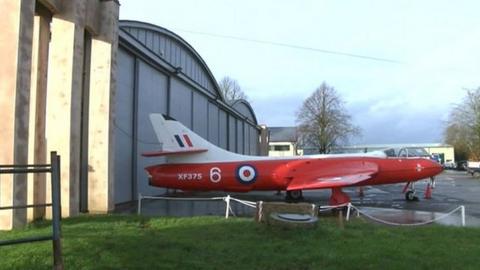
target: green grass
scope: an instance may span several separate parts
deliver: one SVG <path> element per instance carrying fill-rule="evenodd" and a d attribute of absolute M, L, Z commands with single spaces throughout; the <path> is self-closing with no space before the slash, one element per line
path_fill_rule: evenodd
<path fill-rule="evenodd" d="M 84 216 L 66 219 L 62 222 L 63 230 L 63 250 L 66 269 L 480 269 L 480 229 L 433 226 L 410 228 L 395 228 L 375 225 L 357 219 L 346 224 L 344 229 L 339 229 L 334 218 L 322 218 L 317 228 L 312 230 L 274 228 L 255 223 L 251 219 L 241 218 L 224 219 L 220 217 L 168 218 L 145 218 L 133 216 L 108 215 L 104 216 Z M 52 269 L 51 241 L 37 243 L 0 247 L 0 269 Z M 46 221 L 30 225 L 28 229 L 9 232 L 0 232 L 0 239 L 8 239 L 50 233 L 50 226 Z"/>

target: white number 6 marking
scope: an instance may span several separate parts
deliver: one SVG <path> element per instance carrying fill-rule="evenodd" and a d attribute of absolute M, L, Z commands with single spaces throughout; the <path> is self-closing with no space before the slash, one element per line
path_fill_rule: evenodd
<path fill-rule="evenodd" d="M 221 170 L 217 167 L 212 167 L 210 171 L 210 181 L 214 183 L 216 183 L 220 182 L 221 178 Z"/>

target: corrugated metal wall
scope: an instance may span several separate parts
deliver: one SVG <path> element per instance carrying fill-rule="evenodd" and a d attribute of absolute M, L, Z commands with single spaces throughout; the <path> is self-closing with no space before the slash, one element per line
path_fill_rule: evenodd
<path fill-rule="evenodd" d="M 141 60 L 137 60 L 138 64 L 137 82 L 138 88 L 136 92 L 138 96 L 136 124 L 136 138 L 137 150 L 135 154 L 137 159 L 135 172 L 137 179 L 147 179 L 147 175 L 142 168 L 159 162 L 160 160 L 143 157 L 140 154 L 144 152 L 152 151 L 154 149 L 160 149 L 160 145 L 155 134 L 149 118 L 149 113 L 158 113 L 167 114 L 167 99 L 168 77 L 145 62 Z M 144 194 L 150 193 L 150 188 L 147 181 L 137 181 L 137 192 Z"/>
<path fill-rule="evenodd" d="M 213 129 L 218 129 L 218 123 L 209 123 L 208 106 L 208 102 L 207 98 L 198 93 L 193 92 L 193 117 L 192 115 L 193 121 L 193 131 L 198 134 L 204 138 L 208 139 L 208 125 L 211 125 Z"/>
<path fill-rule="evenodd" d="M 208 140 L 218 146 L 220 146 L 220 142 L 219 137 L 221 126 L 220 128 L 219 115 L 219 108 L 214 104 L 210 102 L 208 102 Z M 225 135 L 225 132 L 221 133 Z"/>
<path fill-rule="evenodd" d="M 186 126 L 192 129 L 192 90 L 185 84 L 181 82 L 175 78 L 171 78 L 171 85 L 170 110 L 169 115 L 175 119 L 181 122 Z"/>
<path fill-rule="evenodd" d="M 134 96 L 134 83 L 135 61 L 134 57 L 130 55 L 123 50 L 118 50 L 117 62 L 122 64 L 118 70 L 117 79 L 116 107 L 115 108 L 116 113 L 115 126 L 115 186 L 115 200 L 121 202 L 133 200 L 132 196 L 132 192 L 133 164 L 134 160 L 133 151 L 133 134 L 134 112 L 133 104 Z"/>
<path fill-rule="evenodd" d="M 182 42 L 179 40 L 172 39 L 171 36 L 159 34 L 157 27 L 148 25 L 136 23 L 128 24 L 124 23 L 121 29 L 129 34 L 145 46 L 145 47 L 164 59 L 172 66 L 181 68 L 182 72 L 213 94 L 216 92 L 214 85 L 210 77 L 190 50 L 182 46 Z M 170 32 L 166 29 L 162 29 L 163 32 L 168 33 Z M 174 35 L 171 31 L 170 34 Z"/>
<path fill-rule="evenodd" d="M 228 136 L 227 138 L 228 130 L 228 117 L 227 113 L 223 110 L 219 109 L 219 146 L 225 149 L 229 149 L 228 146 Z"/>
<path fill-rule="evenodd" d="M 237 104 L 233 107 L 227 104 L 220 95 L 213 77 L 200 56 L 184 41 L 174 34 L 162 28 L 138 22 L 121 22 L 117 69 L 118 75 L 116 102 L 116 118 L 115 199 L 116 204 L 136 200 L 138 192 L 148 195 L 165 193 L 164 189 L 149 187 L 147 181 L 147 176 L 143 168 L 148 165 L 163 162 L 160 158 L 143 158 L 140 153 L 159 149 L 159 145 L 149 119 L 148 114 L 156 112 L 166 114 L 178 120 L 204 138 L 221 147 L 235 152 L 255 155 L 258 154 L 258 141 L 259 131 L 254 114 L 248 104 Z"/>

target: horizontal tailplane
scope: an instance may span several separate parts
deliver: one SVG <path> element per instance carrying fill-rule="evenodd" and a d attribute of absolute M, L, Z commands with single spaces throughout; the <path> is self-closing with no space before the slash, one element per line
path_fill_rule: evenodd
<path fill-rule="evenodd" d="M 207 149 L 189 149 L 189 150 L 169 151 L 162 151 L 148 152 L 142 153 L 142 156 L 147 157 L 153 157 L 166 156 L 181 155 L 196 154 L 206 152 L 209 150 Z"/>

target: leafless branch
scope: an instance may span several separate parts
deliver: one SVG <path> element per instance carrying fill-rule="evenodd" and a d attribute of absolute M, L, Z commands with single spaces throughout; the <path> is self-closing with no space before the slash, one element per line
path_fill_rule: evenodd
<path fill-rule="evenodd" d="M 248 98 L 246 94 L 245 94 L 236 80 L 231 78 L 227 76 L 224 76 L 218 83 L 221 92 L 225 99 L 230 102 L 241 99 L 248 100 Z"/>
<path fill-rule="evenodd" d="M 343 101 L 335 89 L 323 82 L 303 103 L 297 114 L 297 118 L 298 130 L 300 134 L 300 139 L 303 145 L 313 146 L 321 153 L 329 153 L 333 148 L 341 143 L 346 143 L 349 137 L 361 134 L 360 128 L 355 126 L 351 122 L 351 117 L 346 111 Z"/>

